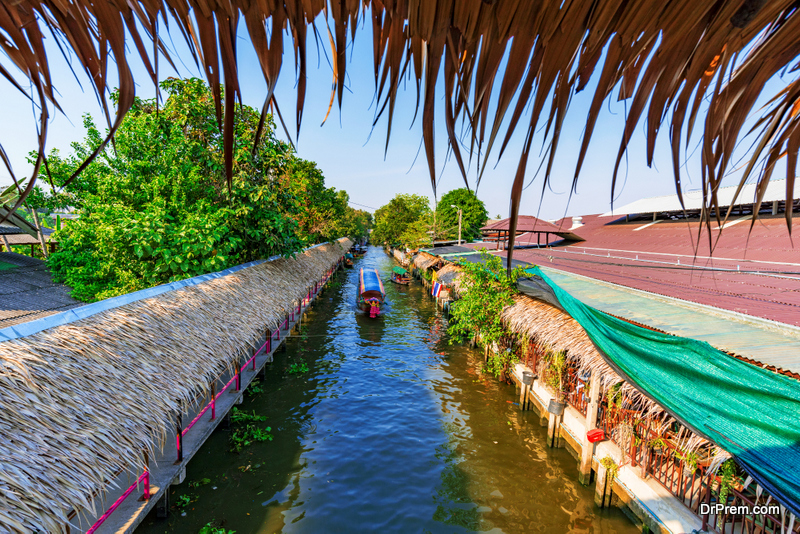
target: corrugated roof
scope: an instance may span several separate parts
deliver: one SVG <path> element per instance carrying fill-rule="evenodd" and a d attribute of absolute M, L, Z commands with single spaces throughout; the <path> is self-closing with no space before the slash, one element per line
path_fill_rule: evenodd
<path fill-rule="evenodd" d="M 564 231 L 567 229 L 560 228 L 552 223 L 537 218 L 533 216 L 520 215 L 518 218 L 517 232 L 528 232 L 532 231 L 543 232 L 550 232 L 552 233 Z M 483 227 L 481 230 L 510 230 L 510 218 L 506 218 Z"/>
<path fill-rule="evenodd" d="M 682 206 L 676 194 L 640 199 L 600 215 L 604 217 L 659 212 L 679 212 L 685 210 L 697 210 L 703 208 L 702 190 L 683 191 L 684 206 Z M 786 197 L 786 179 L 782 180 L 770 180 L 762 202 L 784 201 Z M 754 202 L 756 197 L 756 184 L 746 184 L 736 198 L 736 204 L 749 204 Z M 720 206 L 730 206 L 733 201 L 737 186 L 719 188 L 717 193 Z M 793 199 L 800 199 L 800 181 L 795 181 Z"/>

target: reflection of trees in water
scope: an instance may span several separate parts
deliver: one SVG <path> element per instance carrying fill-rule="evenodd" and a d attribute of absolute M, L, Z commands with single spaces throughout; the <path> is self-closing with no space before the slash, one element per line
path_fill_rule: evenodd
<path fill-rule="evenodd" d="M 459 466 L 463 459 L 457 452 L 457 444 L 448 431 L 449 442 L 437 446 L 435 457 L 444 463 L 444 467 L 441 473 L 441 482 L 433 499 L 437 506 L 433 516 L 434 520 L 448 525 L 459 526 L 471 531 L 479 530 L 480 524 L 480 516 L 476 506 L 472 501 L 468 493 L 469 475 Z"/>

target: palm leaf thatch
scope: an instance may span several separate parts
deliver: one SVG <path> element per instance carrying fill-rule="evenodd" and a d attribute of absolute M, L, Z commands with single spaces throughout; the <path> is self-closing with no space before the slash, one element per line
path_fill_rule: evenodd
<path fill-rule="evenodd" d="M 426 252 L 420 251 L 414 258 L 412 264 L 414 267 L 423 271 L 426 271 L 438 264 L 443 260 L 437 257 L 430 254 Z"/>
<path fill-rule="evenodd" d="M 442 284 L 450 286 L 454 285 L 456 278 L 460 274 L 461 270 L 459 267 L 452 263 L 446 263 L 437 273 L 437 281 Z"/>
<path fill-rule="evenodd" d="M 0 344 L 2 390 L 0 425 L 5 437 L 0 443 L 3 468 L 0 472 L 0 532 L 63 532 L 70 510 L 93 510 L 93 492 L 102 490 L 121 468 L 145 468 L 145 450 L 153 459 L 156 446 L 162 448 L 176 415 L 200 393 L 206 393 L 212 380 L 225 371 L 232 371 L 239 358 L 251 355 L 256 343 L 268 329 L 275 329 L 290 310 L 351 245 L 348 239 L 310 249 L 293 259 L 279 259 L 252 266 L 219 278 L 135 302 L 35 334 Z"/>
<path fill-rule="evenodd" d="M 652 423 L 651 429 L 659 434 L 676 420 L 658 404 L 642 393 L 631 384 L 623 380 L 605 360 L 580 324 L 568 314 L 548 303 L 518 293 L 514 298 L 514 303 L 503 310 L 502 319 L 510 331 L 523 340 L 527 351 L 534 347 L 538 353 L 564 353 L 568 364 L 580 375 L 590 376 L 599 383 L 601 396 L 612 393 L 624 396 L 629 410 L 639 412 L 642 419 L 650 419 Z M 711 451 L 711 455 L 719 460 L 730 457 L 728 453 L 682 426 L 676 444 L 684 453 L 704 448 Z M 455 288 L 457 293 L 462 291 L 460 281 L 462 268 L 448 261 L 437 273 L 437 280 Z M 619 443 L 623 443 L 631 436 L 615 434 L 614 439 Z M 614 433 L 625 434 L 624 426 L 613 429 Z M 541 377 L 544 373 L 542 368 L 536 370 Z"/>
<path fill-rule="evenodd" d="M 574 0 L 533 2 L 525 0 L 350 0 L 338 2 L 315 0 L 272 2 L 244 0 L 142 0 L 127 2 L 17 0 L 0 5 L 1 46 L 6 56 L 0 64 L 0 74 L 21 91 L 32 88 L 29 96 L 39 107 L 39 150 L 32 176 L 37 177 L 42 163 L 51 108 L 59 109 L 58 98 L 44 41 L 51 34 L 65 56 L 75 57 L 102 102 L 110 130 L 108 141 L 133 103 L 135 88 L 129 55 L 140 58 L 154 84 L 158 78 L 158 55 L 172 61 L 162 42 L 160 31 L 181 35 L 210 84 L 215 98 L 217 119 L 225 138 L 227 176 L 231 177 L 235 101 L 241 100 L 237 59 L 237 32 L 244 23 L 267 84 L 263 113 L 273 108 L 284 122 L 273 92 L 283 65 L 284 36 L 291 38 L 297 72 L 296 128 L 298 135 L 305 101 L 309 32 L 317 41 L 324 24 L 332 59 L 333 80 L 329 111 L 336 99 L 341 107 L 347 67 L 347 40 L 356 38 L 358 22 L 371 21 L 377 119 L 388 115 L 387 150 L 398 90 L 408 77 L 415 82 L 424 146 L 432 184 L 435 190 L 434 128 L 437 101 L 443 101 L 448 146 L 466 180 L 469 165 L 476 160 L 477 185 L 494 152 L 500 158 L 516 128 L 526 131 L 511 194 L 511 256 L 519 206 L 534 134 L 541 127 L 546 139 L 542 162 L 544 189 L 549 179 L 572 95 L 588 87 L 593 76 L 597 82 L 577 157 L 573 185 L 577 182 L 604 100 L 613 94 L 630 104 L 616 159 L 611 195 L 613 200 L 617 171 L 638 124 L 644 122 L 647 163 L 652 164 L 658 134 L 668 125 L 675 182 L 680 196 L 682 154 L 699 120 L 702 124 L 702 184 L 706 220 L 712 209 L 719 219 L 717 188 L 729 168 L 735 147 L 767 81 L 786 68 L 796 73 L 800 36 L 800 15 L 793 0 Z M 786 155 L 787 193 L 792 193 L 800 139 L 800 80 L 795 79 L 773 99 L 756 124 L 757 137 L 742 181 L 759 168 L 758 203 L 779 159 Z M 103 96 L 116 85 L 120 92 L 115 116 Z M 109 79 L 108 61 L 116 63 L 118 78 Z M 19 199 L 20 204 L 36 181 L 30 179 Z M 437 81 L 441 76 L 444 95 L 437 97 Z M 29 83 L 19 83 L 14 74 L 16 68 Z"/>

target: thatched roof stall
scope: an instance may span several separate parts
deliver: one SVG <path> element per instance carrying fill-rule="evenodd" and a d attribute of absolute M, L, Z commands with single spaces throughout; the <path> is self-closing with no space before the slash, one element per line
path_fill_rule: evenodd
<path fill-rule="evenodd" d="M 437 273 L 437 280 L 438 282 L 447 286 L 454 286 L 457 278 L 460 273 L 461 269 L 453 263 L 447 262 Z"/>
<path fill-rule="evenodd" d="M 116 307 L 73 322 L 0 343 L 1 380 L 0 425 L 4 439 L 0 441 L 0 456 L 3 462 L 0 479 L 0 532 L 62 531 L 71 510 L 92 509 L 92 492 L 103 491 L 106 480 L 112 480 L 120 468 L 145 468 L 144 451 L 153 458 L 171 429 L 180 401 L 188 403 L 223 371 L 232 370 L 239 357 L 249 356 L 267 329 L 275 329 L 289 311 L 352 244 L 347 239 L 309 249 L 295 258 L 281 258 L 246 267 L 231 274 Z"/>
<path fill-rule="evenodd" d="M 421 270 L 426 271 L 438 265 L 442 260 L 436 256 L 435 256 L 421 250 L 414 258 L 412 265 L 416 268 Z"/>

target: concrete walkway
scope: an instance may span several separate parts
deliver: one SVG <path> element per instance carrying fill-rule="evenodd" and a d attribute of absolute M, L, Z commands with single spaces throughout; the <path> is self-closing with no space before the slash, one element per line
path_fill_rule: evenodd
<path fill-rule="evenodd" d="M 44 261 L 35 258 L 15 253 L 3 252 L 0 256 L 0 261 L 15 265 L 15 268 L 0 270 L 0 328 L 6 327 L 40 318 L 80 306 L 85 304 L 70 297 L 70 287 L 55 283 Z"/>

